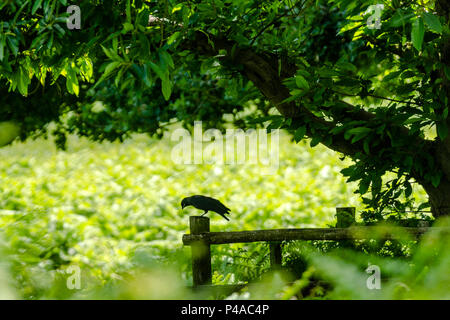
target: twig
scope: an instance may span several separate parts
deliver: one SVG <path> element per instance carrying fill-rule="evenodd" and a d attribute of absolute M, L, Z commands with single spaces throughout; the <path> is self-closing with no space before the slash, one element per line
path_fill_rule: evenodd
<path fill-rule="evenodd" d="M 286 12 L 279 16 L 278 16 L 275 18 L 268 24 L 259 31 L 255 37 L 253 37 L 250 43 L 250 46 L 252 46 L 257 38 L 265 31 L 271 26 L 277 22 L 282 18 L 288 15 L 294 7 L 296 7 L 298 3 L 302 2 L 300 1 L 298 2 L 297 2 L 291 7 L 286 10 Z M 300 13 L 296 14 L 298 15 L 302 12 L 304 8 L 298 12 Z M 307 0 L 303 3 L 303 5 L 302 6 L 306 4 Z"/>

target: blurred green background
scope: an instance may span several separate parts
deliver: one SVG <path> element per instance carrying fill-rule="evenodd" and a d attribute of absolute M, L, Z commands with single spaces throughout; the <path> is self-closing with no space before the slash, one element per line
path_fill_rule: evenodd
<path fill-rule="evenodd" d="M 137 135 L 123 143 L 96 143 L 70 136 L 67 151 L 57 151 L 51 139 L 16 143 L 0 150 L 0 224 L 2 243 L 0 278 L 0 298 L 51 299 L 102 299 L 106 298 L 153 299 L 226 298 L 202 292 L 193 292 L 187 288 L 192 282 L 189 248 L 182 245 L 181 236 L 189 231 L 188 216 L 200 214 L 192 206 L 181 212 L 180 204 L 182 197 L 194 194 L 210 195 L 223 201 L 232 210 L 230 223 L 213 212 L 211 219 L 211 231 L 230 231 L 277 228 L 326 227 L 335 225 L 335 206 L 354 206 L 361 210 L 361 204 L 353 192 L 355 185 L 346 182 L 339 172 L 346 164 L 336 154 L 320 146 L 310 148 L 307 140 L 297 144 L 290 143 L 290 137 L 282 133 L 280 140 L 280 166 L 274 174 L 263 174 L 263 165 L 175 165 L 170 157 L 174 143 L 168 139 L 154 140 L 142 135 Z M 285 245 L 284 260 L 294 271 L 289 274 L 269 273 L 268 244 L 241 244 L 213 246 L 213 284 L 226 284 L 259 281 L 260 287 L 233 294 L 227 298 L 247 299 L 256 298 L 276 299 L 281 298 L 425 298 L 448 297 L 449 271 L 448 235 L 431 236 L 420 245 L 404 244 L 410 251 L 406 256 L 395 259 L 346 250 L 321 250 L 317 244 L 294 242 Z M 376 263 L 395 280 L 377 293 L 367 289 L 364 282 L 369 275 L 364 272 L 369 262 Z M 79 289 L 68 289 L 69 265 L 81 269 L 81 285 Z M 314 279 L 327 280 L 332 286 L 313 285 Z M 415 190 L 414 196 L 419 202 L 425 199 L 421 190 Z"/>

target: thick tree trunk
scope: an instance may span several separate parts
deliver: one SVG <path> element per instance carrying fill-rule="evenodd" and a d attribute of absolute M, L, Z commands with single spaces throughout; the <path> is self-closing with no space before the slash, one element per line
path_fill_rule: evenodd
<path fill-rule="evenodd" d="M 438 188 L 433 187 L 432 185 L 422 184 L 429 197 L 430 202 L 433 215 L 435 218 L 446 215 L 450 215 L 450 133 L 444 141 L 438 143 L 436 147 L 435 158 L 440 167 L 443 174 Z M 448 34 L 443 36 L 441 44 L 441 55 L 440 60 L 443 65 L 450 66 L 450 38 Z M 447 0 L 437 0 L 435 8 L 438 14 L 444 18 L 448 24 L 450 17 L 450 2 Z M 442 80 L 442 88 L 445 92 L 450 101 L 450 81 L 446 77 L 443 67 L 440 72 L 440 77 Z M 447 118 L 447 127 L 450 128 L 450 118 Z"/>
<path fill-rule="evenodd" d="M 444 178 L 443 178 L 437 188 L 428 183 L 422 184 L 427 194 L 428 194 L 432 213 L 435 218 L 446 215 L 450 215 L 450 181 Z"/>
<path fill-rule="evenodd" d="M 290 77 L 296 72 L 295 66 L 291 66 L 282 62 L 280 69 L 278 59 L 269 53 L 256 52 L 249 48 L 235 49 L 235 43 L 230 40 L 205 36 L 204 34 L 199 32 L 194 40 L 186 44 L 187 48 L 209 56 L 216 56 L 221 48 L 235 54 L 229 54 L 234 63 L 243 67 L 241 73 L 249 79 L 273 105 L 277 108 L 281 115 L 294 120 L 299 117 L 307 118 L 308 121 L 329 131 L 337 125 L 334 121 L 327 121 L 319 117 L 300 105 L 292 101 L 284 102 L 290 95 L 289 91 L 282 81 Z M 436 164 L 443 173 L 439 186 L 435 187 L 422 176 L 416 173 L 411 173 L 417 182 L 423 186 L 429 197 L 432 213 L 435 218 L 450 214 L 450 134 L 446 141 L 433 141 L 420 138 L 412 139 L 406 127 L 400 127 L 395 131 L 407 139 L 422 152 L 428 152 L 433 155 L 436 160 Z M 333 135 L 333 139 L 329 142 L 323 142 L 328 148 L 352 157 L 359 152 L 364 152 L 362 141 L 351 143 L 342 133 Z M 364 110 L 355 111 L 355 107 L 349 104 L 347 116 L 354 120 L 370 121 L 375 118 L 374 114 Z M 450 45 L 444 41 L 441 62 L 450 66 Z M 386 138 L 378 143 L 378 148 L 391 145 L 391 140 Z M 450 85 L 449 81 L 444 80 L 443 84 L 450 99 Z M 313 132 L 306 131 L 308 136 L 314 136 Z M 449 12 L 444 10 L 447 19 Z M 445 74 L 439 75 L 445 80 Z M 446 0 L 440 5 L 446 5 Z M 210 46 L 213 41 L 215 46 Z M 450 129 L 450 117 L 448 126 Z"/>

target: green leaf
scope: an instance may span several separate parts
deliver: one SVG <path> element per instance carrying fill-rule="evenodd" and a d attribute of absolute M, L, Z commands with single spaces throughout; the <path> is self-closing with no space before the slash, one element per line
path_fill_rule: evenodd
<path fill-rule="evenodd" d="M 123 67 L 117 72 L 117 74 L 114 81 L 115 81 L 116 88 L 117 87 L 119 87 L 120 82 L 123 75 L 127 68 Z"/>
<path fill-rule="evenodd" d="M 360 180 L 359 187 L 359 191 L 358 189 L 359 194 L 364 195 L 367 191 L 370 186 L 371 182 L 370 179 L 366 178 L 364 178 Z"/>
<path fill-rule="evenodd" d="M 17 56 L 19 48 L 19 44 L 18 39 L 14 36 L 9 36 L 8 38 L 7 36 L 7 41 L 8 45 L 12 52 L 13 52 L 14 56 Z"/>
<path fill-rule="evenodd" d="M 150 65 L 153 71 L 157 74 L 160 79 L 162 79 L 163 78 L 165 73 L 163 71 L 158 65 L 152 62 L 149 62 Z"/>
<path fill-rule="evenodd" d="M 283 124 L 285 119 L 283 118 L 285 117 L 275 117 L 277 118 L 272 118 L 272 122 L 267 126 L 266 130 L 269 131 L 275 129 L 279 129 Z"/>
<path fill-rule="evenodd" d="M 413 12 L 408 12 L 399 8 L 396 12 L 390 19 L 388 23 L 391 27 L 398 27 L 403 25 L 411 18 L 415 16 L 415 13 Z"/>
<path fill-rule="evenodd" d="M 338 34 L 341 34 L 350 30 L 354 30 L 358 28 L 356 27 L 360 27 L 364 25 L 361 21 L 351 21 L 345 25 L 339 30 Z"/>
<path fill-rule="evenodd" d="M 66 86 L 69 93 L 75 94 L 77 97 L 79 93 L 79 86 L 77 76 L 75 71 L 73 68 L 69 68 L 67 71 L 66 82 Z"/>
<path fill-rule="evenodd" d="M 115 58 L 111 50 L 110 50 L 106 48 L 102 45 L 101 46 L 101 47 L 106 56 L 112 60 L 115 60 Z"/>
<path fill-rule="evenodd" d="M 134 25 L 128 22 L 126 22 L 123 24 L 123 28 L 122 33 L 126 33 L 130 31 L 134 30 Z"/>
<path fill-rule="evenodd" d="M 111 73 L 117 68 L 121 65 L 121 62 L 114 61 L 114 62 L 109 63 L 106 67 L 104 72 L 104 76 L 106 77 Z"/>
<path fill-rule="evenodd" d="M 405 166 L 407 171 L 411 170 L 413 163 L 413 158 L 411 156 L 407 156 L 403 162 Z"/>
<path fill-rule="evenodd" d="M 117 61 L 113 61 L 107 65 L 102 75 L 95 85 L 94 84 L 94 88 L 95 88 L 101 83 L 109 77 L 113 71 L 122 65 L 122 62 Z M 119 71 L 120 75 L 120 77 L 118 74 L 119 79 L 121 77 L 124 69 L 122 69 Z M 116 76 L 116 80 L 115 82 L 117 87 L 118 85 L 118 79 Z M 120 72 L 121 70 L 122 72 L 121 74 Z"/>
<path fill-rule="evenodd" d="M 42 1 L 43 0 L 39 0 L 35 1 L 33 6 L 32 9 L 32 14 L 34 15 L 39 8 L 41 7 Z"/>
<path fill-rule="evenodd" d="M 315 136 L 317 137 L 313 137 L 310 143 L 310 146 L 313 147 L 317 145 L 321 142 L 321 137 Z"/>
<path fill-rule="evenodd" d="M 416 76 L 416 73 L 414 71 L 408 70 L 406 71 L 401 74 L 401 78 L 404 79 L 411 78 Z"/>
<path fill-rule="evenodd" d="M 346 131 L 344 138 L 348 139 L 351 135 L 355 135 L 359 137 L 363 137 L 367 135 L 368 133 L 372 131 L 372 129 L 365 127 L 357 127 Z"/>
<path fill-rule="evenodd" d="M 0 61 L 3 61 L 4 55 L 5 42 L 5 39 L 2 35 L 0 38 Z"/>
<path fill-rule="evenodd" d="M 167 39 L 167 44 L 170 45 L 180 36 L 181 32 L 178 31 L 174 33 Z"/>
<path fill-rule="evenodd" d="M 165 99 L 167 101 L 169 100 L 171 95 L 172 89 L 172 84 L 170 80 L 168 72 L 167 72 L 163 78 L 161 79 L 162 83 L 162 92 Z"/>
<path fill-rule="evenodd" d="M 295 79 L 296 83 L 296 84 L 299 88 L 307 90 L 309 89 L 309 85 L 305 78 L 304 77 L 300 75 L 296 75 Z"/>
<path fill-rule="evenodd" d="M 425 203 L 421 203 L 418 207 L 417 210 L 419 211 L 425 209 L 425 208 L 429 208 L 430 207 L 430 203 L 428 202 L 423 202 Z"/>
<path fill-rule="evenodd" d="M 437 134 L 442 141 L 447 137 L 448 133 L 448 128 L 445 122 L 439 122 L 436 124 L 436 128 Z"/>
<path fill-rule="evenodd" d="M 352 73 L 356 73 L 357 71 L 357 67 L 354 65 L 348 62 L 344 61 L 341 61 L 336 64 L 336 67 L 340 69 L 340 70 L 344 70 L 352 72 Z"/>
<path fill-rule="evenodd" d="M 358 86 L 360 85 L 360 81 L 358 79 L 354 79 L 346 77 L 347 78 L 343 78 L 336 82 L 335 85 L 339 86 L 352 87 Z"/>
<path fill-rule="evenodd" d="M 284 120 L 284 117 L 280 115 L 268 115 L 270 116 L 259 117 L 261 118 L 251 119 L 246 122 L 250 124 L 263 123 L 270 120 L 280 119 L 281 121 Z"/>
<path fill-rule="evenodd" d="M 127 22 L 130 23 L 131 23 L 131 0 L 127 0 L 126 13 Z"/>
<path fill-rule="evenodd" d="M 388 81 L 398 77 L 403 71 L 394 71 L 396 72 L 392 72 L 388 74 L 388 75 L 383 78 L 383 81 Z"/>
<path fill-rule="evenodd" d="M 352 165 L 351 167 L 349 167 L 345 168 L 340 171 L 344 176 L 350 176 L 354 173 L 355 169 Z"/>
<path fill-rule="evenodd" d="M 423 18 L 419 17 L 414 20 L 412 24 L 411 39 L 414 47 L 419 51 L 422 49 L 422 46 L 425 32 Z"/>
<path fill-rule="evenodd" d="M 352 144 L 364 138 L 367 134 L 368 133 L 364 133 L 362 134 L 356 134 L 351 141 Z"/>
<path fill-rule="evenodd" d="M 160 58 L 164 64 L 165 65 L 170 66 L 168 67 L 174 68 L 174 63 L 172 58 L 170 54 L 166 51 L 162 51 L 161 53 L 160 51 Z"/>
<path fill-rule="evenodd" d="M 179 4 L 174 7 L 173 8 L 171 12 L 172 14 L 176 12 L 177 11 L 181 10 L 183 7 L 183 5 L 181 4 Z"/>
<path fill-rule="evenodd" d="M 412 193 L 412 187 L 409 181 L 405 181 L 405 197 L 408 198 Z"/>
<path fill-rule="evenodd" d="M 306 126 L 302 126 L 297 129 L 294 134 L 294 139 L 296 142 L 300 142 L 298 141 L 302 140 L 306 133 Z"/>
<path fill-rule="evenodd" d="M 365 139 L 363 144 L 363 148 L 366 154 L 369 155 L 370 155 L 369 139 Z"/>
<path fill-rule="evenodd" d="M 22 95 L 27 96 L 28 92 L 28 86 L 30 82 L 29 75 L 25 67 L 24 66 L 20 66 L 19 71 L 16 75 L 18 76 L 17 83 L 19 91 Z"/>
<path fill-rule="evenodd" d="M 435 174 L 431 176 L 431 181 L 432 185 L 436 188 L 439 186 L 441 178 L 441 175 L 439 174 Z"/>
<path fill-rule="evenodd" d="M 444 73 L 447 79 L 450 80 L 450 67 L 446 66 L 444 66 Z"/>
<path fill-rule="evenodd" d="M 371 192 L 373 197 L 377 197 L 375 196 L 381 191 L 382 183 L 382 178 L 379 176 L 374 176 L 372 179 L 372 188 Z"/>
<path fill-rule="evenodd" d="M 423 18 L 425 23 L 430 30 L 440 34 L 441 32 L 442 34 L 442 27 L 441 22 L 440 22 L 438 17 L 431 13 L 427 12 L 426 11 L 423 15 Z"/>

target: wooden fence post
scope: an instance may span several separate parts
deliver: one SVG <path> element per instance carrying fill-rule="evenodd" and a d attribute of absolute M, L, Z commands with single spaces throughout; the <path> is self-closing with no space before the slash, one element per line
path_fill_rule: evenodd
<path fill-rule="evenodd" d="M 356 223 L 355 216 L 356 207 L 337 207 L 336 210 L 336 216 L 337 220 L 336 227 L 339 228 L 347 228 Z M 353 248 L 354 246 L 354 242 L 350 240 L 342 240 L 344 241 L 340 241 L 340 246 L 344 248 Z"/>
<path fill-rule="evenodd" d="M 339 228 L 346 228 L 356 223 L 355 216 L 356 207 L 337 207 L 336 210 L 336 214 L 337 220 L 336 227 Z"/>
<path fill-rule="evenodd" d="M 208 242 L 202 241 L 198 241 L 191 244 L 192 260 L 193 282 L 193 286 L 195 287 L 199 285 L 207 285 L 212 284 L 211 259 L 211 255 L 210 246 Z M 203 233 L 210 232 L 210 220 L 208 217 L 194 216 L 190 216 L 190 233 L 194 235 Z"/>
<path fill-rule="evenodd" d="M 279 242 L 271 242 L 269 243 L 270 251 L 270 263 L 271 269 L 280 269 L 282 265 L 282 252 L 281 243 Z"/>

